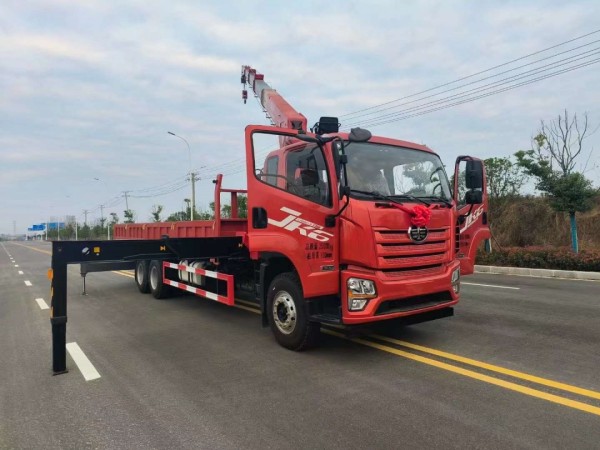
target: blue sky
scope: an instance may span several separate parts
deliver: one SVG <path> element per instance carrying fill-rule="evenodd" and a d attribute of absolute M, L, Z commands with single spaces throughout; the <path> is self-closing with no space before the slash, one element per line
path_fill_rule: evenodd
<path fill-rule="evenodd" d="M 410 95 L 461 78 L 599 29 L 600 1 L 547 2 L 369 1 L 288 2 L 202 1 L 3 1 L 0 16 L 0 185 L 0 233 L 12 233 L 15 220 L 18 232 L 52 217 L 76 216 L 82 221 L 87 208 L 89 223 L 100 217 L 100 204 L 108 205 L 103 213 L 116 212 L 122 219 L 125 202 L 121 192 L 130 190 L 129 205 L 140 222 L 149 220 L 153 204 L 164 204 L 165 214 L 180 210 L 190 190 L 184 179 L 190 168 L 186 143 L 166 133 L 172 131 L 188 140 L 192 153 L 192 167 L 200 172 L 197 206 L 206 210 L 213 194 L 212 178 L 222 170 L 226 187 L 244 187 L 244 126 L 268 123 L 255 101 L 241 102 L 240 65 L 249 64 L 265 74 L 265 79 L 313 124 L 322 115 L 342 115 Z M 448 167 L 459 153 L 482 157 L 507 156 L 528 147 L 541 119 L 551 120 L 565 108 L 577 114 L 588 113 L 592 129 L 600 124 L 600 63 L 509 91 L 428 114 L 369 128 L 375 134 L 423 143 L 438 152 Z M 600 131 L 587 140 L 587 152 L 594 150 L 585 174 L 600 186 Z M 599 33 L 570 46 L 580 45 L 600 38 Z M 169 195 L 147 196 L 180 187 Z"/>

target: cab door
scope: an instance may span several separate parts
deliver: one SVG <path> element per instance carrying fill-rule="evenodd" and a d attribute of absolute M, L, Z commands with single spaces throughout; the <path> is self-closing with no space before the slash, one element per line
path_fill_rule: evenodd
<path fill-rule="evenodd" d="M 456 255 L 461 267 L 461 275 L 468 275 L 474 273 L 475 260 L 478 247 L 484 239 L 489 239 L 491 235 L 488 220 L 488 204 L 485 168 L 482 160 L 468 156 L 461 156 L 456 159 L 454 178 L 454 195 L 457 210 L 456 231 Z"/>
<path fill-rule="evenodd" d="M 248 246 L 253 259 L 265 255 L 278 255 L 284 257 L 292 263 L 301 280 L 305 298 L 329 294 L 338 292 L 339 246 L 338 220 L 333 226 L 326 225 L 326 218 L 335 213 L 338 203 L 335 189 L 332 155 L 328 155 L 316 144 L 295 139 L 296 131 L 273 127 L 249 126 L 246 130 L 248 197 Z"/>

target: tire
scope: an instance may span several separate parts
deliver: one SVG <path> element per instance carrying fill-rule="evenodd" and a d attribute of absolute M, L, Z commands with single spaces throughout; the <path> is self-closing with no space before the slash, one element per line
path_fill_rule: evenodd
<path fill-rule="evenodd" d="M 267 314 L 272 332 L 280 345 L 293 351 L 302 351 L 315 346 L 318 342 L 320 334 L 320 323 L 310 322 L 307 305 L 304 299 L 300 282 L 296 274 L 290 273 L 284 273 L 275 277 L 270 285 L 267 297 Z"/>
<path fill-rule="evenodd" d="M 139 291 L 140 292 L 145 294 L 150 292 L 150 289 L 148 277 L 149 272 L 148 267 L 149 265 L 147 260 L 141 260 L 136 262 L 135 273 L 135 281 Z"/>
<path fill-rule="evenodd" d="M 152 260 L 149 265 L 148 272 L 148 281 L 150 292 L 154 298 L 159 299 L 167 298 L 172 292 L 171 288 L 163 283 L 163 274 L 162 261 Z"/>

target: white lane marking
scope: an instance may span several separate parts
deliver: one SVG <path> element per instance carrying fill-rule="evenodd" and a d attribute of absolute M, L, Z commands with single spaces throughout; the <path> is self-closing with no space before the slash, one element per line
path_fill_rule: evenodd
<path fill-rule="evenodd" d="M 24 274 L 23 271 L 19 270 L 18 273 L 19 275 L 23 275 Z"/>
<path fill-rule="evenodd" d="M 31 287 L 32 285 L 32 284 L 29 280 L 25 280 L 24 282 L 26 286 L 27 286 Z"/>
<path fill-rule="evenodd" d="M 15 264 L 14 267 L 17 268 L 20 266 L 17 264 Z"/>
<path fill-rule="evenodd" d="M 481 284 L 477 283 L 461 282 L 461 284 L 468 285 L 480 286 L 485 287 L 498 288 L 505 289 L 520 290 L 520 288 L 518 287 L 503 286 L 495 285 Z"/>
<path fill-rule="evenodd" d="M 43 298 L 36 298 L 35 300 L 38 304 L 39 306 L 42 310 L 49 309 L 49 307 L 46 302 L 45 302 Z"/>
<path fill-rule="evenodd" d="M 66 348 L 72 358 L 78 367 L 83 376 L 86 381 L 90 381 L 101 377 L 93 365 L 87 357 L 83 352 L 76 342 L 66 343 Z"/>

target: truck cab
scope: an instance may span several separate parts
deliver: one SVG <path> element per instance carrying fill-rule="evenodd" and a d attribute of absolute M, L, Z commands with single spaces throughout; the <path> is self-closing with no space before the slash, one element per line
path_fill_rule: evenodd
<path fill-rule="evenodd" d="M 294 272 L 311 319 L 352 325 L 416 315 L 451 307 L 458 302 L 461 274 L 472 273 L 476 248 L 489 234 L 486 211 L 485 178 L 481 161 L 468 157 L 458 158 L 455 171 L 455 187 L 451 185 L 439 156 L 426 146 L 404 141 L 371 136 L 366 140 L 358 140 L 348 133 L 328 134 L 325 139 L 317 135 L 269 127 L 253 126 L 246 129 L 249 221 L 247 239 L 249 254 L 265 268 L 265 287 L 281 270 Z M 465 194 L 462 200 L 458 198 L 461 187 Z"/>

